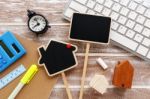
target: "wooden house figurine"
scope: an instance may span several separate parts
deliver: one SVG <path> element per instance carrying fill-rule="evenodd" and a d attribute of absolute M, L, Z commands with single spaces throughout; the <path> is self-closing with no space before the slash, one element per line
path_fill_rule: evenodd
<path fill-rule="evenodd" d="M 108 90 L 106 89 L 110 86 L 109 85 L 108 81 L 104 75 L 95 75 L 91 80 L 89 86 L 90 84 L 90 88 L 91 87 L 100 93 L 103 94 Z"/>
<path fill-rule="evenodd" d="M 119 62 L 118 66 L 117 64 L 114 71 L 113 80 L 112 82 L 113 84 L 114 85 L 121 88 L 131 88 L 132 84 L 133 76 L 134 72 L 134 68 L 133 67 L 130 63 L 130 62 L 126 60 L 126 61 Z"/>

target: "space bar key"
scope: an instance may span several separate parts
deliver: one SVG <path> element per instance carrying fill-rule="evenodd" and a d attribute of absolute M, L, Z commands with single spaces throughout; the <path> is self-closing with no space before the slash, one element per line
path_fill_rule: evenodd
<path fill-rule="evenodd" d="M 128 38 L 121 35 L 114 31 L 111 32 L 111 37 L 110 38 L 114 41 L 121 44 L 122 45 L 134 51 L 137 49 L 138 43 L 135 42 L 135 41 L 128 39 Z"/>

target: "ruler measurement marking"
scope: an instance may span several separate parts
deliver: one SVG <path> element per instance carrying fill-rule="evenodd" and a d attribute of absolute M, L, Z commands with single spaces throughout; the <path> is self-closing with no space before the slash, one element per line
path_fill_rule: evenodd
<path fill-rule="evenodd" d="M 11 82 L 18 77 L 27 70 L 25 68 L 23 65 L 21 65 L 19 66 L 6 75 L 2 78 L 0 80 L 0 89 L 1 89 L 7 85 Z"/>

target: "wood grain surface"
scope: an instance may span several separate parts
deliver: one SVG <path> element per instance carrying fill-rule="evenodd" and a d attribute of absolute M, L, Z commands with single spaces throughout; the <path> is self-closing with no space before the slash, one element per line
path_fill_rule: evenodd
<path fill-rule="evenodd" d="M 149 63 L 118 47 L 111 44 L 107 45 L 105 45 L 91 44 L 86 78 L 85 82 L 84 91 L 84 99 L 150 99 L 150 63 Z M 68 35 L 69 31 L 70 23 L 62 18 L 62 13 L 64 9 L 65 5 L 69 0 L 0 0 L 0 32 L 3 32 L 9 30 L 23 37 L 34 40 L 43 44 L 47 44 L 48 41 L 53 38 L 53 39 L 60 40 L 72 43 L 78 46 L 77 58 L 79 63 L 79 65 L 74 69 L 73 70 L 66 73 L 69 84 L 73 95 L 73 99 L 78 99 L 79 95 L 80 87 L 80 82 L 82 74 L 84 60 L 84 56 L 86 44 L 78 42 L 70 41 L 68 39 Z M 113 88 L 112 83 L 111 85 L 112 80 L 112 76 L 114 69 L 115 66 L 119 60 L 126 60 L 128 59 L 133 65 L 135 70 L 134 73 L 133 84 L 133 88 L 129 90 L 124 90 Z M 48 19 L 52 28 L 48 30 L 47 34 L 42 35 L 37 38 L 33 33 L 28 30 L 27 23 L 28 18 L 26 9 L 30 9 L 42 14 Z M 94 90 L 89 87 L 89 83 L 91 79 L 95 74 L 104 74 L 107 78 L 110 84 L 110 87 L 107 92 L 103 95 L 100 94 Z M 65 87 L 61 78 L 61 76 L 59 80 L 53 90 L 53 91 L 49 97 L 49 99 L 67 99 L 67 95 L 65 89 Z M 104 70 L 96 63 L 96 58 L 101 57 L 106 63 L 109 67 L 106 71 L 102 71 Z"/>

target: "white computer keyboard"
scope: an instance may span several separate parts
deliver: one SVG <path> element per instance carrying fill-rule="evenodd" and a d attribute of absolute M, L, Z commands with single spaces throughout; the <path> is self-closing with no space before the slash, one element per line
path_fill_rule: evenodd
<path fill-rule="evenodd" d="M 103 16 L 109 16 L 112 18 L 111 37 L 110 35 L 111 40 L 114 44 L 123 48 L 146 60 L 150 61 L 150 0 L 105 0 L 70 0 L 63 14 L 65 19 L 70 20 L 71 20 L 73 13 L 78 12 L 78 13 L 82 13 L 93 14 Z"/>

